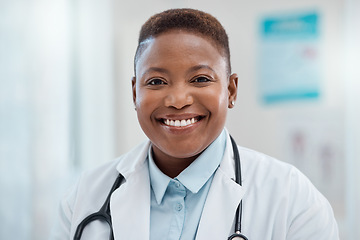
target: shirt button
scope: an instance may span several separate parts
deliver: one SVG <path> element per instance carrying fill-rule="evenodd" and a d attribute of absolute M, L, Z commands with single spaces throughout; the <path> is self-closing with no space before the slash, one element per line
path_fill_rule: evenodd
<path fill-rule="evenodd" d="M 179 188 L 180 187 L 180 183 L 178 182 L 176 182 L 175 185 L 176 188 Z"/>
<path fill-rule="evenodd" d="M 177 203 L 175 208 L 177 211 L 181 211 L 183 207 L 184 206 L 180 203 Z"/>

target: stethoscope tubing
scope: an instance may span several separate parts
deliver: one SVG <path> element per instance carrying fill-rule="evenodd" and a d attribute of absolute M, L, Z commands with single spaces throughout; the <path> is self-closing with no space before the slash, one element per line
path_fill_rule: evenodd
<path fill-rule="evenodd" d="M 242 200 L 241 200 L 236 211 L 235 222 L 235 233 L 231 235 L 228 239 L 228 240 L 237 239 L 241 240 L 241 239 L 245 240 L 249 239 L 242 234 L 241 233 L 242 211 Z M 235 181 L 241 186 L 242 186 L 241 163 L 240 156 L 237 145 L 235 141 L 231 135 L 230 136 L 234 155 L 235 163 Z"/>
<path fill-rule="evenodd" d="M 98 212 L 96 212 L 88 216 L 78 225 L 74 236 L 74 240 L 80 240 L 84 229 L 85 229 L 86 225 L 93 221 L 98 220 L 107 222 L 110 228 L 110 233 L 109 240 L 114 240 L 112 224 L 111 216 L 110 211 L 110 201 L 112 193 L 119 187 L 124 178 L 121 174 L 119 174 L 112 187 L 104 203 Z"/>
<path fill-rule="evenodd" d="M 241 164 L 240 156 L 237 145 L 235 141 L 231 135 L 230 136 L 234 155 L 235 163 L 235 180 L 241 187 L 242 185 Z M 235 233 L 238 232 L 240 233 L 241 232 L 242 212 L 242 200 L 241 200 L 236 211 L 236 215 L 235 220 L 236 220 L 235 225 Z"/>

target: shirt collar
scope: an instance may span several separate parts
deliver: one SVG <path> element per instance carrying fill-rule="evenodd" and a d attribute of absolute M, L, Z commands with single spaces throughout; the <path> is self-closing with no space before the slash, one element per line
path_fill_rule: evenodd
<path fill-rule="evenodd" d="M 162 200 L 168 185 L 171 180 L 171 178 L 163 173 L 156 165 L 153 159 L 152 154 L 152 144 L 150 144 L 148 152 L 149 166 L 150 181 L 157 203 L 160 204 Z"/>
<path fill-rule="evenodd" d="M 219 136 L 211 143 L 201 155 L 184 170 L 175 178 L 179 181 L 189 190 L 193 193 L 197 193 L 205 184 L 209 180 L 220 164 L 223 157 L 226 145 L 226 132 L 224 129 Z M 166 191 L 168 185 L 171 180 L 171 178 L 164 174 L 156 165 L 153 159 L 152 155 L 151 144 L 148 151 L 149 167 L 151 186 L 154 192 L 155 197 L 158 204 L 160 204 Z"/>

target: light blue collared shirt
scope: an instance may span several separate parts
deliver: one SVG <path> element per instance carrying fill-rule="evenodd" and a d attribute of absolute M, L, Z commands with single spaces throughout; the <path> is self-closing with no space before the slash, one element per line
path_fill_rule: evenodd
<path fill-rule="evenodd" d="M 148 157 L 151 187 L 150 235 L 150 239 L 154 240 L 165 239 L 170 240 L 175 239 L 177 240 L 182 239 L 186 240 L 195 239 L 199 222 L 208 192 L 215 172 L 220 164 L 224 154 L 226 143 L 226 133 L 224 129 L 216 140 L 192 163 L 175 178 L 172 179 L 166 175 L 156 166 L 151 153 L 151 145 L 149 148 Z"/>

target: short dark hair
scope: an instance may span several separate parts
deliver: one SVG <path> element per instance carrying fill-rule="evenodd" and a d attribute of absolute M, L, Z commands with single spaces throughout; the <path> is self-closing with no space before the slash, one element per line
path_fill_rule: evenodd
<path fill-rule="evenodd" d="M 146 40 L 172 30 L 183 30 L 200 35 L 215 43 L 221 54 L 223 54 L 227 62 L 227 70 L 229 74 L 231 73 L 230 54 L 228 36 L 224 28 L 216 18 L 209 14 L 199 10 L 184 8 L 179 9 L 170 9 L 154 15 L 147 20 L 143 25 L 140 31 L 137 48 L 134 60 L 134 69 L 136 69 L 136 63 L 139 56 L 146 47 Z"/>

